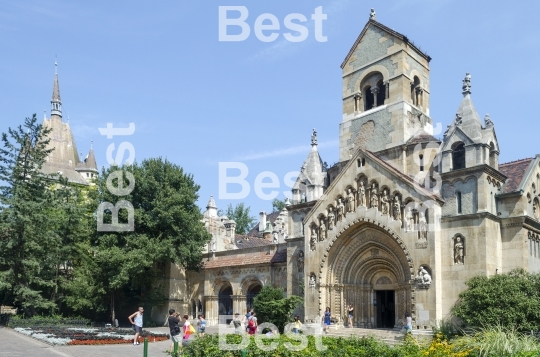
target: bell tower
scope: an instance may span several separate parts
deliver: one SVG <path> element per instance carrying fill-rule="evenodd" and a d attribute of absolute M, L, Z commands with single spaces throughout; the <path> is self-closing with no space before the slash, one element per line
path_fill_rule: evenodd
<path fill-rule="evenodd" d="M 355 151 L 360 147 L 376 152 L 392 148 L 403 144 L 422 129 L 432 135 L 432 121 L 429 115 L 429 63 L 431 58 L 420 50 L 405 36 L 377 22 L 375 12 L 372 8 L 369 20 L 341 65 L 343 82 L 342 90 L 343 108 L 343 118 L 340 124 L 340 161 L 348 160 Z"/>

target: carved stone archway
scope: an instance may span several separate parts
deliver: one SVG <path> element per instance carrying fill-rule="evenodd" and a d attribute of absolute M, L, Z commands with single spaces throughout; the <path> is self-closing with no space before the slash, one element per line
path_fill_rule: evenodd
<path fill-rule="evenodd" d="M 365 327 L 381 327 L 381 308 L 377 309 L 376 296 L 382 292 L 386 295 L 392 296 L 392 317 L 390 322 L 392 327 L 401 325 L 406 311 L 414 315 L 414 285 L 412 284 L 415 274 L 412 258 L 405 244 L 398 235 L 389 228 L 372 219 L 364 218 L 358 218 L 348 224 L 336 234 L 329 243 L 323 256 L 319 271 L 319 313 L 322 314 L 326 306 L 330 307 L 334 316 L 338 317 L 341 321 L 345 320 L 348 305 L 352 304 L 354 308 L 354 326 Z"/>

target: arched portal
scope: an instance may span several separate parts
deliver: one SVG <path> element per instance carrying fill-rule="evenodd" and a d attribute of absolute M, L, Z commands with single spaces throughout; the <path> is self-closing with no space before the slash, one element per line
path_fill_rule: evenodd
<path fill-rule="evenodd" d="M 230 284 L 225 284 L 220 290 L 218 296 L 218 317 L 220 323 L 227 323 L 231 321 L 222 321 L 223 318 L 227 319 L 225 316 L 232 315 L 233 304 L 232 295 L 233 292 Z M 222 318 L 222 315 L 226 315 L 224 316 Z"/>
<path fill-rule="evenodd" d="M 379 328 L 392 328 L 399 325 L 406 312 L 414 313 L 411 301 L 412 296 L 411 281 L 414 275 L 412 260 L 402 241 L 394 234 L 372 223 L 364 222 L 358 222 L 333 240 L 320 272 L 320 311 L 324 311 L 326 306 L 330 307 L 333 315 L 344 320 L 348 306 L 352 305 L 354 309 L 353 325 L 358 327 Z"/>

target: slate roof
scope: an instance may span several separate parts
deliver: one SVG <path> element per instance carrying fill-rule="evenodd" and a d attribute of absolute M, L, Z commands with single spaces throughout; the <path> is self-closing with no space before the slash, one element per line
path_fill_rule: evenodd
<path fill-rule="evenodd" d="M 226 267 L 230 267 L 250 265 L 281 263 L 286 262 L 287 254 L 287 250 L 278 251 L 273 254 L 267 254 L 267 252 L 256 252 L 251 254 L 240 256 L 239 255 L 223 256 L 217 257 L 213 260 L 207 261 L 203 263 L 204 269 L 208 269 Z"/>
<path fill-rule="evenodd" d="M 273 243 L 268 240 L 261 238 L 251 236 L 241 235 L 236 235 L 235 238 L 235 245 L 240 249 L 259 247 L 272 245 Z"/>
<path fill-rule="evenodd" d="M 280 213 L 278 210 L 277 212 L 273 212 L 269 214 L 266 215 L 266 222 L 274 223 L 274 222 L 278 217 Z M 247 236 L 252 237 L 258 237 L 259 235 L 259 224 L 257 223 L 247 234 Z"/>
<path fill-rule="evenodd" d="M 505 184 L 504 193 L 516 192 L 520 186 L 527 171 L 531 163 L 535 159 L 531 158 L 526 158 L 502 164 L 499 165 L 499 171 L 503 173 L 508 178 Z"/>

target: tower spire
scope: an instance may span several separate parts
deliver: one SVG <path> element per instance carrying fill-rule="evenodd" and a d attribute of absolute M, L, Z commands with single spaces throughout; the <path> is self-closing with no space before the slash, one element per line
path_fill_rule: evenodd
<path fill-rule="evenodd" d="M 53 88 L 53 92 L 51 104 L 51 116 L 54 115 L 59 116 L 61 119 L 62 115 L 62 106 L 59 87 L 57 69 L 57 62 L 55 58 L 55 72 Z"/>

